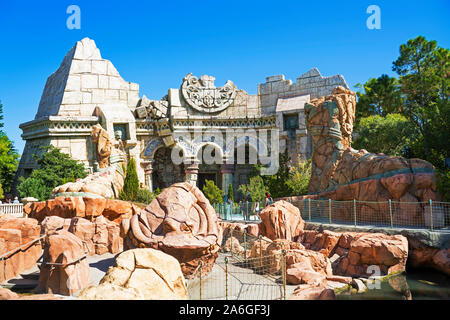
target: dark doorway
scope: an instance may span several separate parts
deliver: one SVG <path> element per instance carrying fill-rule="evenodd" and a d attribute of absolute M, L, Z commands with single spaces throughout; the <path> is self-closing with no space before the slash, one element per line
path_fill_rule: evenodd
<path fill-rule="evenodd" d="M 214 184 L 217 185 L 217 174 L 213 172 L 211 173 L 199 173 L 198 176 L 197 185 L 203 192 L 203 186 L 206 184 L 205 180 L 210 180 L 214 181 Z"/>

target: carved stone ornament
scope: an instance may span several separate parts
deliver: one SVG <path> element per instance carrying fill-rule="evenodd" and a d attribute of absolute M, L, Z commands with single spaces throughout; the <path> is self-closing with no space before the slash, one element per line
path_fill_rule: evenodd
<path fill-rule="evenodd" d="M 217 88 L 214 85 L 215 77 L 204 75 L 200 79 L 190 73 L 184 77 L 181 89 L 183 97 L 188 104 L 197 111 L 209 113 L 215 113 L 224 110 L 233 103 L 237 92 L 237 88 L 229 79 L 224 86 Z"/>

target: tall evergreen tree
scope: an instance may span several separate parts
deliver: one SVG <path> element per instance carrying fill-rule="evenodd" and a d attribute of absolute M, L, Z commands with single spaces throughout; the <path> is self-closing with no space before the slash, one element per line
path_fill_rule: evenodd
<path fill-rule="evenodd" d="M 132 201 L 136 200 L 139 190 L 139 182 L 136 169 L 136 164 L 135 159 L 131 157 L 130 161 L 129 161 L 127 166 L 126 175 L 123 188 L 119 196 L 119 198 L 123 200 Z"/>

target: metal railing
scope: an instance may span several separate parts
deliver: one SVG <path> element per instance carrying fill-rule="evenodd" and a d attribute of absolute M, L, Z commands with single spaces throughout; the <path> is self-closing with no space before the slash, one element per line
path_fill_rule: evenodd
<path fill-rule="evenodd" d="M 24 213 L 23 209 L 24 205 L 22 203 L 16 204 L 10 203 L 12 204 L 0 204 L 0 215 L 3 214 L 5 214 L 10 215 L 16 217 L 24 217 Z"/>
<path fill-rule="evenodd" d="M 355 226 L 380 227 L 395 229 L 423 229 L 441 232 L 450 232 L 450 203 L 434 201 L 420 202 L 380 201 L 382 202 L 353 200 L 343 201 L 339 201 L 328 199 L 317 199 L 294 197 L 282 198 L 291 203 L 299 209 L 302 217 L 305 221 L 329 224 L 351 225 Z M 255 210 L 256 203 L 249 202 L 245 202 L 240 204 L 235 204 L 225 203 L 212 205 L 222 220 L 231 221 L 260 221 L 259 213 L 265 206 L 259 205 L 260 210 Z"/>
<path fill-rule="evenodd" d="M 212 265 L 207 265 L 200 263 L 194 273 L 188 279 L 188 290 L 190 299 L 199 300 L 207 300 L 211 299 L 220 300 L 286 300 L 287 292 L 286 277 L 286 255 L 282 244 L 273 242 L 266 238 L 252 236 L 248 233 L 237 230 L 228 229 L 225 233 L 222 247 L 218 257 Z"/>

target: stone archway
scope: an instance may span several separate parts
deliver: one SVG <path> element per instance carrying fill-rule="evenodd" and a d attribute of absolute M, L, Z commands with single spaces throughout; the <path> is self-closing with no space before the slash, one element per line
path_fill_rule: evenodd
<path fill-rule="evenodd" d="M 158 148 L 154 153 L 152 164 L 153 170 L 152 177 L 153 183 L 153 187 L 156 191 L 157 187 L 161 190 L 175 183 L 184 181 L 185 170 L 183 162 L 179 165 L 172 163 L 171 157 L 172 149 L 164 146 Z"/>
<path fill-rule="evenodd" d="M 197 186 L 202 190 L 206 180 L 210 180 L 214 181 L 215 185 L 222 187 L 222 182 L 221 169 L 223 161 L 222 150 L 216 144 L 212 144 L 204 143 L 198 150 L 196 154 L 196 159 L 199 163 L 198 168 L 198 173 Z M 212 162 L 205 157 L 208 155 L 215 159 L 219 159 L 221 160 L 213 163 L 209 163 Z"/>

